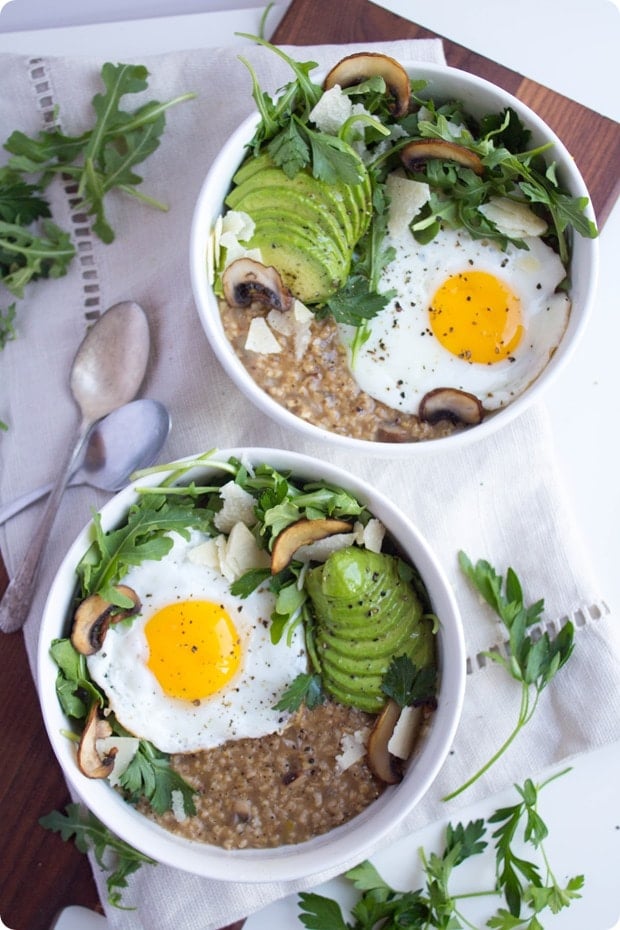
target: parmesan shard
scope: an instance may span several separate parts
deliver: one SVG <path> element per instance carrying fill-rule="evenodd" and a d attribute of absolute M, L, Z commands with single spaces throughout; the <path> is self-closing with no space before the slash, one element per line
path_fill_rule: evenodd
<path fill-rule="evenodd" d="M 113 786 L 118 784 L 121 776 L 125 771 L 137 752 L 140 741 L 137 737 L 126 737 L 113 735 L 107 737 L 96 739 L 96 748 L 99 755 L 103 758 L 109 755 L 115 750 L 114 761 L 114 765 L 111 772 L 108 777 L 109 784 Z"/>
<path fill-rule="evenodd" d="M 389 234 L 396 239 L 402 236 L 407 232 L 412 220 L 430 197 L 430 189 L 428 184 L 410 179 L 399 173 L 391 173 L 386 180 L 386 188 L 390 201 L 387 224 Z"/>
<path fill-rule="evenodd" d="M 506 197 L 492 197 L 488 202 L 479 206 L 479 211 L 497 227 L 500 232 L 509 237 L 520 239 L 532 236 L 541 236 L 547 231 L 547 223 L 541 218 L 525 203 L 512 200 Z"/>
<path fill-rule="evenodd" d="M 388 744 L 388 751 L 399 759 L 406 760 L 411 756 L 419 731 L 421 722 L 421 710 L 419 707 L 407 706 L 402 709 Z"/>
<path fill-rule="evenodd" d="M 282 351 L 279 342 L 263 317 L 256 317 L 252 319 L 249 327 L 245 345 L 245 349 L 260 354 L 275 354 Z"/>
<path fill-rule="evenodd" d="M 214 516 L 214 524 L 221 533 L 229 533 L 237 522 L 242 522 L 249 526 L 255 525 L 256 521 L 254 510 L 256 501 L 253 496 L 234 481 L 229 481 L 220 488 L 220 496 L 223 502 L 222 509 Z"/>

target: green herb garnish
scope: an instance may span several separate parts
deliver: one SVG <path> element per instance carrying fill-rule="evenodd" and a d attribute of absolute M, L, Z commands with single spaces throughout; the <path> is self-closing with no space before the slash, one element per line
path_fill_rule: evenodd
<path fill-rule="evenodd" d="M 442 853 L 419 851 L 425 885 L 413 891 L 400 891 L 391 887 L 368 860 L 348 871 L 345 876 L 361 894 L 351 911 L 352 921 L 346 921 L 338 902 L 316 893 L 300 893 L 300 921 L 309 930 L 438 930 L 473 927 L 462 906 L 471 898 L 488 897 L 501 902 L 486 926 L 500 930 L 543 930 L 539 918 L 544 911 L 556 914 L 581 896 L 584 879 L 582 875 L 571 877 L 562 887 L 552 870 L 544 846 L 548 830 L 538 811 L 539 792 L 559 774 L 538 785 L 528 779 L 522 787 L 515 786 L 520 798 L 515 805 L 498 810 L 486 821 L 479 819 L 465 824 L 447 825 Z M 461 864 L 484 853 L 489 847 L 488 828 L 494 841 L 496 886 L 457 893 L 451 889 L 453 875 Z M 536 862 L 525 858 L 523 847 L 532 849 L 539 855 Z"/>
<path fill-rule="evenodd" d="M 105 200 L 112 191 L 120 191 L 156 208 L 166 210 L 166 206 L 138 189 L 143 179 L 135 172 L 136 166 L 145 161 L 158 147 L 165 127 L 166 111 L 175 104 L 194 98 L 195 94 L 188 93 L 166 102 L 148 101 L 133 111 L 122 109 L 125 97 L 146 91 L 148 84 L 148 71 L 143 65 L 113 64 L 108 62 L 100 69 L 104 91 L 93 97 L 94 122 L 91 128 L 76 136 L 65 135 L 58 129 L 45 130 L 32 137 L 19 130 L 14 131 L 4 143 L 5 150 L 10 153 L 8 164 L 0 169 L 0 281 L 16 297 L 23 298 L 26 285 L 35 280 L 60 277 L 66 273 L 76 251 L 69 233 L 59 228 L 53 221 L 45 190 L 55 177 L 71 178 L 77 185 L 75 209 L 93 216 L 93 232 L 105 243 L 111 243 L 116 236 L 106 214 Z M 6 313 L 0 317 L 0 349 L 13 334 L 14 308 L 11 317 Z"/>
<path fill-rule="evenodd" d="M 460 567 L 476 589 L 504 623 L 508 634 L 509 655 L 505 657 L 498 652 L 486 651 L 484 657 L 502 666 L 521 687 L 521 700 L 518 718 L 514 728 L 504 742 L 482 768 L 457 789 L 446 796 L 443 800 L 450 800 L 468 788 L 492 767 L 534 715 L 543 691 L 571 656 L 574 646 L 574 625 L 567 621 L 554 639 L 534 625 L 539 623 L 544 607 L 544 600 L 539 600 L 527 607 L 524 603 L 521 584 L 513 569 L 508 569 L 505 581 L 486 560 L 480 560 L 474 565 L 462 550 L 459 554 Z"/>
<path fill-rule="evenodd" d="M 418 706 L 424 704 L 434 704 L 436 700 L 437 670 L 436 666 L 425 666 L 418 668 L 408 655 L 401 655 L 393 659 L 383 680 L 382 691 L 402 708 L 409 706 Z"/>
<path fill-rule="evenodd" d="M 127 887 L 127 878 L 144 864 L 157 865 L 156 861 L 138 851 L 110 831 L 99 820 L 95 815 L 76 803 L 69 803 L 65 809 L 65 813 L 54 811 L 40 818 L 39 823 L 46 829 L 59 833 L 65 842 L 73 839 L 79 851 L 83 853 L 92 852 L 99 867 L 108 874 L 106 880 L 109 903 L 116 907 L 121 907 L 122 890 Z M 112 855 L 114 864 L 110 866 L 109 855 Z"/>
<path fill-rule="evenodd" d="M 321 678 L 318 674 L 301 673 L 294 679 L 289 688 L 285 690 L 280 700 L 274 705 L 274 709 L 285 711 L 294 712 L 300 708 L 302 704 L 311 710 L 323 703 L 326 699 L 321 686 Z"/>

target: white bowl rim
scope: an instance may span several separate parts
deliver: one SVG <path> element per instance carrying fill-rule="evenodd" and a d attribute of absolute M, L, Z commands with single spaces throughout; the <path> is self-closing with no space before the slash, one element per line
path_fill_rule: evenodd
<path fill-rule="evenodd" d="M 237 357 L 220 327 L 212 328 L 208 307 L 212 299 L 205 271 L 206 244 L 212 222 L 221 211 L 222 203 L 214 203 L 211 189 L 214 172 L 223 165 L 238 164 L 229 156 L 249 140 L 259 117 L 256 111 L 245 118 L 224 143 L 206 175 L 197 198 L 191 223 L 189 256 L 191 280 L 197 312 L 208 340 L 220 364 L 236 386 L 263 412 L 275 422 L 286 426 L 310 439 L 327 441 L 330 445 L 368 455 L 389 458 L 402 458 L 461 448 L 484 439 L 516 419 L 535 402 L 573 358 L 592 313 L 598 279 L 599 259 L 599 238 L 587 239 L 576 234 L 573 238 L 573 256 L 582 254 L 590 267 L 579 314 L 571 311 L 568 327 L 556 351 L 543 372 L 524 392 L 507 406 L 487 416 L 479 425 L 439 438 L 417 442 L 381 442 L 357 439 L 332 432 L 302 419 L 281 405 L 257 385 Z M 562 140 L 537 113 L 511 93 L 484 78 L 448 65 L 404 59 L 400 62 L 409 73 L 424 78 L 442 78 L 461 82 L 463 86 L 501 98 L 501 106 L 512 106 L 531 130 L 553 142 L 552 152 L 566 175 L 562 183 L 573 195 L 587 198 L 586 217 L 596 222 L 590 195 L 580 172 Z M 321 80 L 320 74 L 313 79 Z"/>
<path fill-rule="evenodd" d="M 306 843 L 263 850 L 227 850 L 183 839 L 167 831 L 134 810 L 105 782 L 85 778 L 76 766 L 73 743 L 63 734 L 70 726 L 56 698 L 55 685 L 57 669 L 48 651 L 51 640 L 63 634 L 59 627 L 59 612 L 66 618 L 75 582 L 75 566 L 91 541 L 92 520 L 83 528 L 66 554 L 52 584 L 43 613 L 38 646 L 37 667 L 39 694 L 44 724 L 54 752 L 69 784 L 88 809 L 124 841 L 161 862 L 213 880 L 250 882 L 288 881 L 309 877 L 350 862 L 353 847 L 359 862 L 370 854 L 390 831 L 415 807 L 429 789 L 447 757 L 457 729 L 464 699 L 466 674 L 464 637 L 458 605 L 444 571 L 417 528 L 381 492 L 370 490 L 364 482 L 335 465 L 303 454 L 261 447 L 218 449 L 217 460 L 235 456 L 256 463 L 265 462 L 279 469 L 289 469 L 301 478 L 323 476 L 326 480 L 339 482 L 363 501 L 372 501 L 372 511 L 385 521 L 398 541 L 403 533 L 416 548 L 415 563 L 429 589 L 441 621 L 440 636 L 441 681 L 440 698 L 434 722 L 416 763 L 399 787 L 389 789 L 354 820 Z M 117 525 L 135 498 L 135 485 L 158 485 L 167 475 L 162 471 L 133 483 L 113 497 L 100 511 L 104 530 Z M 401 798 L 403 786 L 408 789 L 406 798 Z"/>

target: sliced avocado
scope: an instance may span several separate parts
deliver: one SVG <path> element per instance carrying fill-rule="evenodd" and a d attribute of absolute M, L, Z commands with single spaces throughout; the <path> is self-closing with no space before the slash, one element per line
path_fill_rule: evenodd
<path fill-rule="evenodd" d="M 335 247 L 312 241 L 302 234 L 283 227 L 280 223 L 257 224 L 252 237 L 248 244 L 248 248 L 260 248 L 264 264 L 272 265 L 278 270 L 285 284 L 302 303 L 311 304 L 322 302 L 342 287 L 348 276 L 350 265 L 341 256 L 333 254 Z"/>
<path fill-rule="evenodd" d="M 309 570 L 305 584 L 314 612 L 314 636 L 325 690 L 337 699 L 361 708 L 360 695 L 365 707 L 370 703 L 380 708 L 386 700 L 381 688 L 384 676 L 395 657 L 407 654 L 418 668 L 434 664 L 435 651 L 432 623 L 424 617 L 422 604 L 412 585 L 400 575 L 398 558 L 356 547 L 348 547 L 332 554 L 324 564 Z"/>
<path fill-rule="evenodd" d="M 245 212 L 253 218 L 259 216 L 272 216 L 277 212 L 283 216 L 288 225 L 301 225 L 306 231 L 319 230 L 325 235 L 332 239 L 344 256 L 349 256 L 352 247 L 338 218 L 315 199 L 308 198 L 303 192 L 284 186 L 279 187 L 275 185 L 270 187 L 251 190 L 238 200 L 236 209 Z"/>
<path fill-rule="evenodd" d="M 239 205 L 250 192 L 275 187 L 298 192 L 316 205 L 318 209 L 331 213 L 343 231 L 346 240 L 352 249 L 359 239 L 362 225 L 359 206 L 351 191 L 343 191 L 335 185 L 328 185 L 315 179 L 308 172 L 300 171 L 291 179 L 279 168 L 264 167 L 253 172 L 239 185 L 231 190 L 225 200 L 226 205 L 232 209 L 240 209 Z"/>

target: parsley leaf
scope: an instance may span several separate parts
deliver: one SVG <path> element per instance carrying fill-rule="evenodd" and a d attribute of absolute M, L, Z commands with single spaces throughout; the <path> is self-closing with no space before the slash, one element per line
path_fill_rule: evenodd
<path fill-rule="evenodd" d="M 430 666 L 418 668 L 407 655 L 401 655 L 393 659 L 383 679 L 382 688 L 383 692 L 401 707 L 422 705 L 435 702 L 437 675 L 437 668 Z"/>
<path fill-rule="evenodd" d="M 105 827 L 96 816 L 76 803 L 69 803 L 65 809 L 65 813 L 54 811 L 40 818 L 39 823 L 46 829 L 59 833 L 64 842 L 74 838 L 77 849 L 84 853 L 92 852 L 99 867 L 109 873 L 106 880 L 109 904 L 121 908 L 122 889 L 127 888 L 127 878 L 144 864 L 156 865 L 155 860 L 141 853 L 119 838 Z M 109 857 L 111 853 L 115 865 L 110 866 Z"/>
<path fill-rule="evenodd" d="M 17 223 L 10 223 L 0 219 L 0 279 L 6 288 L 16 297 L 23 298 L 25 286 L 31 281 L 41 278 L 57 278 L 65 274 L 68 266 L 75 254 L 75 248 L 71 242 L 70 236 L 50 220 L 45 218 L 40 221 L 39 229 L 27 228 Z"/>
<path fill-rule="evenodd" d="M 547 631 L 541 632 L 536 627 L 530 634 L 529 629 L 540 620 L 544 607 L 542 598 L 526 607 L 520 580 L 512 568 L 508 569 L 505 581 L 486 560 L 480 560 L 474 565 L 464 552 L 459 552 L 459 565 L 474 587 L 500 618 L 507 630 L 509 653 L 506 657 L 495 651 L 483 653 L 488 659 L 502 666 L 521 687 L 521 700 L 517 722 L 505 741 L 487 762 L 461 786 L 447 795 L 444 800 L 452 799 L 468 788 L 490 768 L 509 747 L 534 714 L 543 691 L 571 656 L 574 646 L 574 626 L 570 621 L 566 622 L 555 638 L 551 639 Z"/>
<path fill-rule="evenodd" d="M 303 704 L 311 710 L 323 703 L 325 699 L 321 686 L 321 678 L 318 674 L 300 673 L 282 695 L 281 699 L 274 705 L 274 709 L 278 710 L 294 712 Z"/>
<path fill-rule="evenodd" d="M 182 798 L 185 813 L 190 816 L 196 812 L 193 797 L 195 790 L 175 771 L 170 767 L 169 756 L 159 751 L 148 741 L 140 740 L 138 750 L 125 770 L 119 777 L 119 783 L 126 793 L 129 801 L 136 804 L 143 797 L 147 799 L 155 812 L 161 815 L 172 808 L 173 792 L 179 792 Z"/>
<path fill-rule="evenodd" d="M 454 930 L 461 927 L 474 927 L 462 909 L 462 903 L 473 897 L 487 897 L 498 901 L 498 909 L 485 925 L 496 930 L 543 930 L 538 917 L 546 910 L 555 914 L 578 898 L 584 883 L 583 876 L 570 877 L 564 886 L 560 885 L 551 868 L 543 843 L 548 831 L 538 811 L 538 802 L 541 789 L 559 775 L 555 775 L 539 786 L 528 779 L 523 786 L 515 786 L 521 799 L 514 805 L 497 811 L 487 819 L 447 825 L 442 850 L 438 853 L 419 850 L 419 858 L 423 873 L 424 886 L 413 891 L 397 891 L 386 882 L 371 863 L 366 861 L 347 872 L 346 877 L 361 895 L 350 911 L 353 922 L 347 922 L 337 902 L 321 895 L 304 893 L 299 895 L 300 922 L 311 930 L 389 930 L 430 930 Z M 456 893 L 451 888 L 455 870 L 473 857 L 485 854 L 491 847 L 487 839 L 488 829 L 494 827 L 496 885 L 490 889 L 484 887 Z M 529 861 L 521 850 L 532 846 L 538 861 Z"/>

